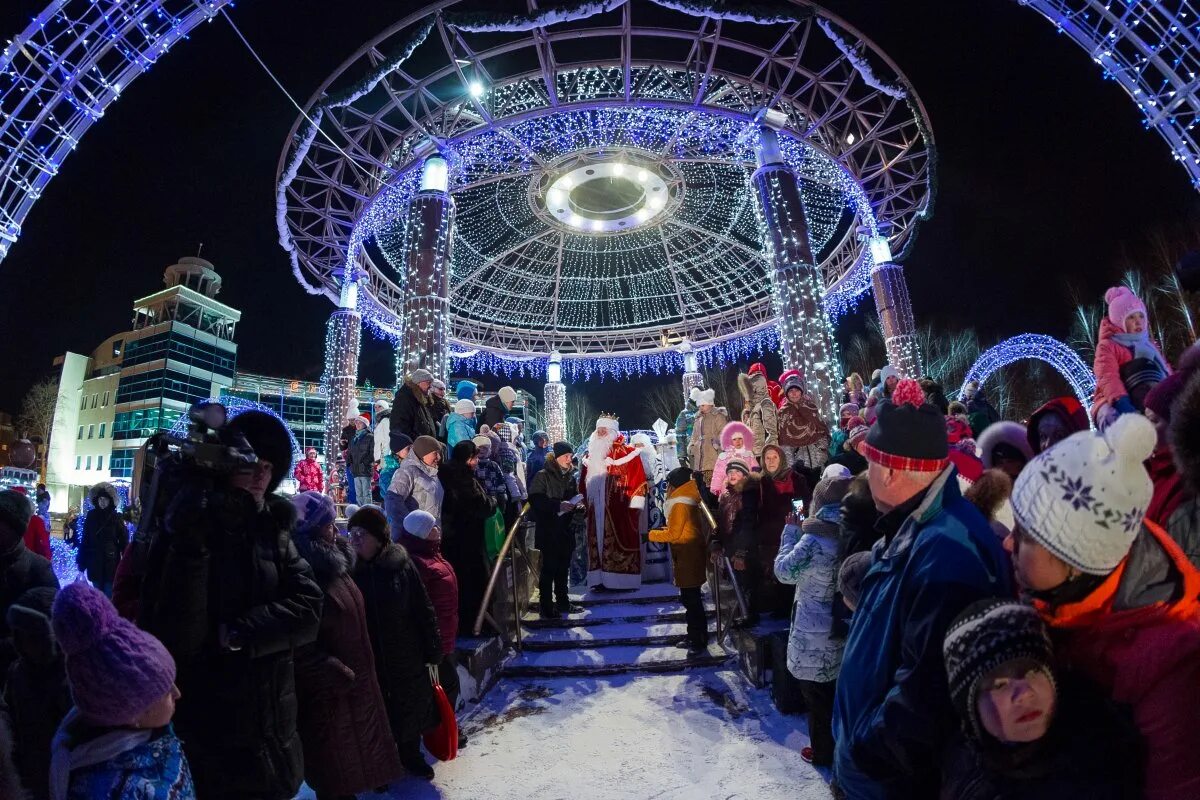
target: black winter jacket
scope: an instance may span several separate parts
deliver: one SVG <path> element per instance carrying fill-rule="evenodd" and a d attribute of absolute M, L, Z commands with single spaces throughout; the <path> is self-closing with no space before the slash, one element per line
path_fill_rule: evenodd
<path fill-rule="evenodd" d="M 113 582 L 118 563 L 129 540 L 128 530 L 113 504 L 107 509 L 94 508 L 85 516 L 81 541 L 76 560 L 80 570 L 85 572 L 89 580 L 94 584 L 101 587 Z"/>
<path fill-rule="evenodd" d="M 348 463 L 352 477 L 372 477 L 374 462 L 374 439 L 372 433 L 367 431 L 360 437 L 357 432 L 350 442 L 348 449 Z"/>
<path fill-rule="evenodd" d="M 511 413 L 505 406 L 499 395 L 494 395 L 486 401 L 482 415 L 481 425 L 494 426 L 504 421 Z"/>
<path fill-rule="evenodd" d="M 16 653 L 7 619 L 7 611 L 27 590 L 42 587 L 58 588 L 59 584 L 49 560 L 28 550 L 19 536 L 15 543 L 0 555 L 0 680 L 7 676 L 10 665 L 16 658 Z"/>
<path fill-rule="evenodd" d="M 389 427 L 391 440 L 390 444 L 391 452 L 396 452 L 400 449 L 396 438 L 398 434 L 404 434 L 414 442 L 418 436 L 425 435 L 436 437 L 436 426 L 437 420 L 433 418 L 433 405 L 431 397 L 414 384 L 407 380 L 396 392 L 391 412 Z"/>
<path fill-rule="evenodd" d="M 289 534 L 296 516 L 291 502 L 271 495 L 259 510 L 250 494 L 236 489 L 206 494 L 199 491 L 180 493 L 168 508 L 165 533 L 159 536 L 150 552 L 141 605 L 140 626 L 157 636 L 175 657 L 178 684 L 183 696 L 178 704 L 175 725 L 190 764 L 199 797 L 294 798 L 303 777 L 303 755 L 298 733 L 293 653 L 295 648 L 316 640 L 323 597 L 306 562 L 298 554 Z M 218 636 L 222 625 L 237 633 L 241 646 L 237 651 L 222 647 Z"/>
<path fill-rule="evenodd" d="M 554 542 L 560 542 L 568 538 L 573 547 L 574 540 L 570 527 L 572 513 L 559 514 L 560 503 L 577 495 L 577 476 L 573 469 L 563 470 L 554 460 L 551 453 L 542 470 L 532 477 L 529 492 L 529 499 L 535 523 L 535 536 L 537 549 L 545 551 Z"/>
<path fill-rule="evenodd" d="M 442 505 L 442 553 L 452 566 L 459 581 L 459 609 L 460 627 L 464 630 L 473 623 L 480 607 L 489 573 L 489 566 L 485 543 L 485 522 L 496 511 L 496 501 L 487 494 L 467 465 L 452 462 L 443 465 L 438 473 L 445 493 Z"/>
<path fill-rule="evenodd" d="M 427 665 L 441 661 L 441 642 L 434 609 L 415 565 L 402 545 L 388 543 L 372 561 L 358 560 L 354 569 L 354 579 L 363 596 L 369 633 L 375 658 L 375 666 L 392 730 L 397 743 L 416 741 L 423 732 L 438 723 Z"/>
<path fill-rule="evenodd" d="M 9 669 L 7 683 L 4 690 L 4 701 L 13 731 L 13 759 L 22 781 L 34 800 L 50 797 L 49 779 L 51 743 L 59 725 L 73 704 L 65 672 L 64 657 L 60 653 L 50 664 L 39 664 L 18 658 Z"/>

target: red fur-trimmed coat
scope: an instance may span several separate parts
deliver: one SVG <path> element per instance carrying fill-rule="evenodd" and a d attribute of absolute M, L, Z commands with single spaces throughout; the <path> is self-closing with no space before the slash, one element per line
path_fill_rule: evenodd
<path fill-rule="evenodd" d="M 309 491 L 324 492 L 324 477 L 321 467 L 315 460 L 311 461 L 306 458 L 298 462 L 293 473 L 298 485 L 299 492 Z"/>

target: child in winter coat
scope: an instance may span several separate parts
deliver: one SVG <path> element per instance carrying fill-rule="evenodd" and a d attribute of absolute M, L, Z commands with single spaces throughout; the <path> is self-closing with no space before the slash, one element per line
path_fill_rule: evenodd
<path fill-rule="evenodd" d="M 476 408 L 474 402 L 468 399 L 460 399 L 453 405 L 453 412 L 449 417 L 447 428 L 447 443 L 450 450 L 461 441 L 470 441 L 476 434 Z"/>
<path fill-rule="evenodd" d="M 944 756 L 943 783 L 940 796 L 945 800 L 1056 800 L 1073 796 L 1093 800 L 1123 800 L 1140 796 L 1141 760 L 1137 731 L 1125 712 L 1073 675 L 1054 668 L 1050 640 L 1035 608 L 1011 600 L 985 599 L 972 604 L 955 619 L 946 633 L 943 649 L 950 693 L 962 721 L 962 735 L 949 745 Z"/>
<path fill-rule="evenodd" d="M 53 631 L 66 656 L 66 671 L 75 704 L 58 729 L 52 744 L 49 778 L 51 800 L 139 800 L 150 797 L 195 800 L 190 768 L 171 725 L 178 693 L 174 659 L 159 640 L 120 617 L 106 595 L 81 580 L 63 588 L 53 604 L 52 618 Z"/>
<path fill-rule="evenodd" d="M 1144 303 L 1125 286 L 1111 287 L 1104 295 L 1109 311 L 1100 324 L 1099 339 L 1095 348 L 1094 368 L 1096 387 L 1092 416 L 1100 427 L 1107 426 L 1120 414 L 1141 413 L 1145 394 L 1172 371 L 1170 366 L 1149 334 L 1149 323 Z"/>
<path fill-rule="evenodd" d="M 830 457 L 834 457 L 840 454 L 847 439 L 851 420 L 858 418 L 860 408 L 859 404 L 847 402 L 840 406 L 838 426 L 833 432 L 828 450 Z"/>
<path fill-rule="evenodd" d="M 803 759 L 818 766 L 832 766 L 835 744 L 832 731 L 833 700 L 845 641 L 832 638 L 833 608 L 838 573 L 840 505 L 852 481 L 847 472 L 843 477 L 823 477 L 814 489 L 810 516 L 797 526 L 794 515 L 784 530 L 779 550 L 774 563 L 775 575 L 780 582 L 796 585 L 792 622 L 789 632 L 787 662 L 789 671 L 799 682 L 799 688 L 809 710 L 810 746 L 800 752 Z"/>
<path fill-rule="evenodd" d="M 1146 800 L 1200 797 L 1200 725 L 1200 581 L 1200 574 L 1164 530 L 1143 516 L 1152 496 L 1152 485 L 1143 465 L 1158 440 L 1153 425 L 1139 414 L 1120 415 L 1103 433 L 1078 432 L 1035 457 L 1016 480 L 1011 499 L 1016 527 L 1005 543 L 1012 553 L 1017 580 L 1051 630 L 1060 663 L 1072 665 L 1118 703 L 1129 706 L 1146 745 L 1148 757 L 1143 791 Z"/>
<path fill-rule="evenodd" d="M 707 550 L 700 526 L 700 494 L 691 472 L 687 468 L 679 467 L 667 475 L 668 494 L 663 508 L 668 527 L 649 530 L 649 541 L 669 543 L 674 567 L 674 582 L 680 591 L 680 601 L 685 609 L 687 629 L 688 656 L 697 656 L 705 652 L 708 644 L 708 628 L 701 592 L 706 579 Z"/>
<path fill-rule="evenodd" d="M 726 472 L 731 461 L 738 460 L 742 462 L 751 470 L 758 470 L 759 464 L 754 454 L 755 437 L 748 426 L 740 422 L 730 422 L 722 429 L 721 440 L 723 451 L 717 458 L 709 488 L 711 492 L 719 497 L 726 489 Z"/>
<path fill-rule="evenodd" d="M 49 797 L 50 744 L 59 725 L 72 706 L 62 653 L 54 638 L 50 617 L 57 590 L 50 586 L 27 590 L 7 611 L 7 620 L 18 657 L 9 668 L 4 691 L 4 701 L 13 729 L 13 760 L 22 782 L 36 800 Z"/>
<path fill-rule="evenodd" d="M 734 621 L 735 628 L 749 627 L 758 624 L 761 598 L 759 594 L 762 569 L 759 559 L 758 528 L 762 494 L 759 477 L 751 472 L 750 466 L 741 459 L 735 458 L 727 462 L 725 491 L 719 496 L 716 538 L 709 544 L 714 553 L 728 557 L 746 608 L 746 615 Z M 706 500 L 715 496 L 710 492 Z"/>

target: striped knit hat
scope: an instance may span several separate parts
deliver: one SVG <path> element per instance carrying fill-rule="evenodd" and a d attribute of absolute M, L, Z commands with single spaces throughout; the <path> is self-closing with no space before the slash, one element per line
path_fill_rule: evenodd
<path fill-rule="evenodd" d="M 868 460 L 887 468 L 913 472 L 939 472 L 948 465 L 948 450 L 945 419 L 937 407 L 926 402 L 924 393 L 914 379 L 902 379 L 897 384 L 890 398 L 879 403 L 876 422 L 867 434 L 864 453 Z"/>
<path fill-rule="evenodd" d="M 982 680 L 988 673 L 1010 661 L 1024 658 L 1041 665 L 1053 681 L 1051 644 L 1044 624 L 1034 608 L 1011 600 L 992 598 L 978 601 L 966 608 L 951 624 L 944 639 L 943 652 L 950 695 L 962 719 L 968 723 L 967 734 L 982 739 L 984 730 L 978 716 L 977 703 Z"/>

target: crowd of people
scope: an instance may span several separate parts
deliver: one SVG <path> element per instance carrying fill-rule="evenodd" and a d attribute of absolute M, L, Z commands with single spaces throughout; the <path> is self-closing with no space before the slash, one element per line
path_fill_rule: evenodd
<path fill-rule="evenodd" d="M 477 407 L 477 386 L 462 380 L 451 404 L 444 383 L 416 368 L 393 398 L 347 420 L 340 468 L 353 501 L 341 515 L 330 490 L 344 479 L 328 473 L 311 450 L 294 466 L 288 432 L 271 414 L 246 410 L 228 423 L 256 455 L 230 470 L 194 474 L 170 495 L 154 536 L 131 538 L 113 486 L 93 486 L 77 543 L 82 580 L 60 588 L 42 544 L 48 526 L 23 492 L 0 491 L 0 796 L 7 798 L 292 798 L 303 780 L 324 800 L 381 789 L 404 774 L 433 778 L 421 738 L 441 723 L 436 685 L 457 709 L 460 689 L 455 642 L 476 620 L 498 549 L 526 503 L 540 562 L 538 609 L 545 619 L 580 613 L 569 592 L 573 571 L 592 592 L 618 592 L 671 575 L 685 610 L 687 655 L 700 656 L 710 647 L 703 592 L 711 564 L 736 582 L 741 629 L 769 614 L 788 619 L 785 667 L 810 718 L 805 760 L 831 769 L 834 794 L 846 798 L 1200 798 L 1200 407 L 1200 346 L 1185 352 L 1174 369 L 1149 337 L 1145 306 L 1129 290 L 1113 289 L 1097 349 L 1095 405 L 1054 397 L 1023 423 L 1002 420 L 977 384 L 952 403 L 934 378 L 903 378 L 891 367 L 846 378 L 839 414 L 829 425 L 796 370 L 772 380 L 760 364 L 738 377 L 744 401 L 740 420 L 716 404 L 712 389 L 694 389 L 674 425 L 625 439 L 616 416 L 604 413 L 580 451 L 539 431 L 526 438 L 510 386 Z M 286 499 L 275 492 L 290 474 L 301 491 Z"/>

